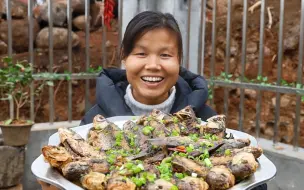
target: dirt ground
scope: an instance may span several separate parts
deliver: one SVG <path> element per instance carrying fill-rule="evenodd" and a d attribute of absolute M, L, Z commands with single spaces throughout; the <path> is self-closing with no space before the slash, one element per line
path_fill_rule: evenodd
<path fill-rule="evenodd" d="M 297 78 L 298 62 L 299 58 L 298 53 L 298 44 L 296 44 L 292 50 L 290 41 L 299 41 L 298 32 L 292 32 L 294 28 L 299 27 L 301 11 L 300 13 L 301 1 L 291 0 L 293 1 L 285 1 L 284 30 L 284 39 L 290 39 L 283 43 L 284 50 L 282 66 L 282 79 L 289 83 L 296 82 Z M 268 77 L 269 82 L 273 82 L 277 81 L 278 47 L 280 5 L 278 0 L 269 0 L 266 5 L 265 22 L 264 53 L 263 75 Z M 245 71 L 245 77 L 249 79 L 256 79 L 258 72 L 259 39 L 260 23 L 260 8 L 256 8 L 253 14 L 248 13 L 247 46 L 247 55 Z M 294 136 L 294 130 L 296 103 L 296 95 L 282 94 L 281 103 L 279 129 L 277 140 L 286 143 L 292 143 Z M 235 51 L 231 55 L 229 72 L 236 78 L 241 75 L 241 57 L 242 35 L 242 5 L 234 7 L 232 19 L 231 51 Z M 262 95 L 261 120 L 261 136 L 265 138 L 272 139 L 274 135 L 275 93 L 263 91 Z M 224 59 L 226 42 L 226 15 L 219 15 L 217 18 L 217 43 L 215 67 L 215 75 L 219 76 L 225 69 Z M 256 115 L 257 93 L 253 90 L 245 90 L 244 115 L 244 119 L 243 126 L 245 131 L 255 135 L 256 121 L 255 123 Z M 240 89 L 229 89 L 228 128 L 238 129 L 240 97 Z M 204 71 L 206 76 L 210 76 L 211 44 L 211 23 L 207 28 L 206 44 L 207 48 Z M 218 113 L 224 113 L 224 99 L 223 101 L 224 88 L 216 87 L 214 97 L 214 107 Z M 299 142 L 301 146 L 304 146 L 304 103 L 302 103 L 301 112 L 300 137 Z M 269 23 L 269 19 L 267 10 L 270 6 L 273 22 L 270 29 L 267 27 Z M 249 7 L 254 4 L 255 1 L 249 1 Z"/>
<path fill-rule="evenodd" d="M 279 14 L 280 6 L 278 0 L 267 0 L 267 7 L 272 7 L 271 11 L 273 18 L 273 23 L 270 30 L 267 28 L 268 22 L 268 16 L 266 11 L 265 21 L 264 56 L 263 75 L 268 76 L 269 82 L 276 81 L 277 77 L 277 65 Z M 247 78 L 252 79 L 257 77 L 259 48 L 258 48 L 260 21 L 260 8 L 257 8 L 252 14 L 248 12 L 247 49 L 247 57 L 245 75 Z M 294 136 L 295 108 L 296 102 L 295 95 L 286 95 L 282 94 L 278 140 L 287 143 L 292 143 Z M 231 40 L 234 41 L 230 50 L 234 49 L 234 54 L 231 56 L 229 72 L 236 77 L 241 75 L 241 56 L 242 34 L 242 5 L 236 5 L 233 12 L 232 21 L 232 33 Z M 271 92 L 262 92 L 261 127 L 261 136 L 272 140 L 274 131 L 275 93 Z M 226 37 L 226 15 L 218 15 L 217 20 L 217 43 L 215 69 L 215 74 L 218 75 L 225 69 L 224 61 Z M 54 88 L 56 93 L 55 98 L 55 121 L 63 121 L 68 119 L 68 83 L 57 81 Z M 256 92 L 252 90 L 245 90 L 244 121 L 243 125 L 245 131 L 250 133 L 255 134 L 256 103 Z M 298 47 L 284 52 L 283 59 L 282 78 L 290 83 L 296 81 L 297 77 L 298 59 Z M 295 26 L 299 25 L 301 1 L 297 0 L 290 0 L 285 2 L 284 38 L 292 36 L 288 31 Z M 85 90 L 85 81 L 72 81 L 73 87 L 73 107 L 72 111 L 74 120 L 81 119 L 85 112 L 84 98 Z M 102 29 L 91 32 L 90 39 L 90 66 L 95 69 L 102 64 L 102 56 L 104 56 L 101 51 L 102 37 Z M 228 123 L 229 128 L 237 129 L 238 123 L 240 96 L 240 89 L 229 89 L 229 100 Z M 107 32 L 107 63 L 106 67 L 118 67 L 119 63 L 115 52 L 118 40 L 117 29 L 115 26 L 112 30 Z M 49 104 L 48 89 L 46 86 L 40 98 L 35 100 L 36 122 L 47 122 L 49 119 Z M 81 46 L 73 51 L 73 72 L 85 72 L 85 45 L 84 32 L 78 31 L 77 33 L 81 40 Z M 67 50 L 56 50 L 54 53 L 54 70 L 59 73 L 65 72 L 68 68 Z M 48 70 L 48 51 L 36 50 L 35 55 L 35 66 L 36 72 L 43 72 Z M 204 74 L 208 78 L 210 72 L 209 65 L 211 58 L 210 50 L 211 44 L 211 24 L 207 24 L 206 35 L 206 52 Z M 223 101 L 224 88 L 220 87 L 216 87 L 214 97 L 214 109 L 219 113 L 224 113 L 224 99 Z M 301 114 L 301 136 L 299 139 L 300 144 L 304 147 L 304 103 L 302 103 Z M 90 101 L 93 105 L 95 101 L 95 83 L 92 79 L 90 83 Z M 8 104 L 5 102 L 0 102 L 0 106 L 4 109 L 0 114 L 0 120 L 8 116 Z M 15 55 L 15 59 L 28 59 L 28 53 L 24 53 Z M 23 108 L 23 117 L 29 117 L 29 104 Z M 248 1 L 250 7 L 255 1 Z"/>

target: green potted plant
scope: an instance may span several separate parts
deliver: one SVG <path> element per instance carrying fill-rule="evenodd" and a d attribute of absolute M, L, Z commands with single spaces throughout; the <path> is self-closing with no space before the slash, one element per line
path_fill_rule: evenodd
<path fill-rule="evenodd" d="M 27 144 L 29 137 L 31 129 L 34 123 L 34 121 L 24 119 L 20 117 L 20 111 L 23 106 L 29 103 L 30 95 L 30 85 L 33 80 L 32 73 L 32 68 L 31 64 L 24 61 L 13 63 L 12 58 L 6 57 L 2 60 L 4 66 L 0 68 L 0 92 L 1 100 L 8 100 L 15 105 L 13 106 L 14 110 L 10 115 L 10 118 L 0 122 L 0 126 L 2 131 L 4 143 L 11 146 L 22 146 Z"/>

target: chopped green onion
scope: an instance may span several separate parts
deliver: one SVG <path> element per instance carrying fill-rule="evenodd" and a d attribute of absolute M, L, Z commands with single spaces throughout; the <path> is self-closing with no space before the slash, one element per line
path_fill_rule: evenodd
<path fill-rule="evenodd" d="M 179 123 L 179 119 L 177 117 L 173 117 L 173 121 L 175 124 Z"/>
<path fill-rule="evenodd" d="M 146 136 L 151 134 L 151 132 L 155 129 L 153 127 L 149 126 L 145 126 L 142 131 L 145 136 L 146 134 Z"/>
<path fill-rule="evenodd" d="M 171 135 L 174 136 L 179 136 L 180 135 L 178 131 L 174 130 L 173 130 Z"/>
<path fill-rule="evenodd" d="M 185 178 L 184 177 L 183 173 L 175 173 L 175 176 L 179 179 Z"/>
<path fill-rule="evenodd" d="M 140 187 L 144 185 L 145 183 L 146 185 L 146 179 L 142 177 L 139 178 L 133 177 L 131 179 L 135 184 L 136 186 Z"/>
<path fill-rule="evenodd" d="M 186 148 L 187 153 L 193 152 L 194 148 L 195 147 L 191 144 L 187 147 Z"/>
<path fill-rule="evenodd" d="M 228 156 L 232 155 L 231 154 L 231 150 L 230 149 L 226 149 L 225 151 L 225 155 Z"/>
<path fill-rule="evenodd" d="M 216 141 L 218 140 L 218 137 L 216 135 L 212 135 L 211 138 L 211 140 Z"/>
<path fill-rule="evenodd" d="M 204 161 L 205 165 L 208 167 L 212 167 L 212 164 L 209 158 L 205 158 Z"/>
<path fill-rule="evenodd" d="M 115 146 L 121 146 L 121 144 L 123 137 L 123 133 L 124 132 L 120 131 L 115 135 L 116 141 L 115 142 Z"/>
<path fill-rule="evenodd" d="M 156 178 L 156 174 L 153 174 L 149 172 L 145 172 L 141 175 L 150 182 L 154 182 Z"/>
<path fill-rule="evenodd" d="M 197 142 L 199 138 L 198 135 L 199 134 L 191 134 L 189 135 L 192 141 L 193 140 L 195 142 Z"/>

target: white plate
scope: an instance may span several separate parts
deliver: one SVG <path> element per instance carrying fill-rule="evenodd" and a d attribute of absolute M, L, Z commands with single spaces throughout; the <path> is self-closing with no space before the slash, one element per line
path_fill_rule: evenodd
<path fill-rule="evenodd" d="M 49 163 L 45 163 L 43 155 L 40 155 L 32 164 L 31 169 L 33 174 L 40 180 L 46 182 L 55 186 L 61 189 L 72 190 L 82 190 L 84 189 L 74 184 L 66 179 L 56 170 L 50 167 Z M 234 186 L 229 190 L 247 190 L 251 189 L 272 179 L 276 174 L 276 168 L 274 164 L 263 154 L 259 159 L 258 157 L 259 166 L 256 172 L 249 178 Z M 249 138 L 251 142 L 251 146 L 258 146 L 256 139 L 252 136 L 248 134 L 235 130 L 227 129 L 227 133 L 231 133 L 237 138 Z M 118 127 L 122 128 L 124 123 L 128 120 L 134 119 L 134 116 L 115 116 L 117 117 L 106 118 L 110 121 L 115 123 Z M 71 128 L 85 139 L 87 138 L 88 130 L 92 127 L 92 123 L 91 124 L 85 125 L 73 128 Z M 58 132 L 50 136 L 48 144 L 57 146 L 60 142 Z"/>

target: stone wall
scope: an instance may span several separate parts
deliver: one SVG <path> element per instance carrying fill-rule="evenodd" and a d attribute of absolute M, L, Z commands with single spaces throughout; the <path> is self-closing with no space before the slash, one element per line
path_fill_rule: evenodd
<path fill-rule="evenodd" d="M 8 188 L 12 187 L 17 186 L 21 183 L 24 172 L 25 156 L 25 147 L 15 147 L 3 145 L 3 142 L 1 138 L 0 141 L 0 189 Z"/>
<path fill-rule="evenodd" d="M 12 0 L 11 3 L 12 27 L 12 48 L 14 53 L 18 53 L 27 52 L 29 47 L 29 25 L 27 15 L 28 6 L 27 3 L 16 0 Z M 67 26 L 67 0 L 55 0 L 52 7 L 53 21 L 53 37 L 54 49 L 63 49 L 68 47 L 67 38 L 68 33 Z M 48 40 L 49 36 L 48 25 L 49 20 L 48 15 L 48 5 L 46 2 L 42 4 L 36 5 L 33 9 L 33 32 L 35 48 L 43 49 L 48 48 Z M 72 6 L 71 4 L 73 29 L 72 34 L 72 47 L 74 48 L 80 45 L 80 41 L 79 37 L 74 31 L 84 31 L 86 23 L 85 16 L 85 0 L 72 0 Z M 8 24 L 6 18 L 6 1 L 0 1 L 0 14 L 3 15 L 0 21 L 0 54 L 5 54 L 7 51 L 8 33 Z M 103 3 L 92 1 L 90 5 L 90 21 L 91 31 L 101 26 L 101 21 L 103 13 Z"/>

